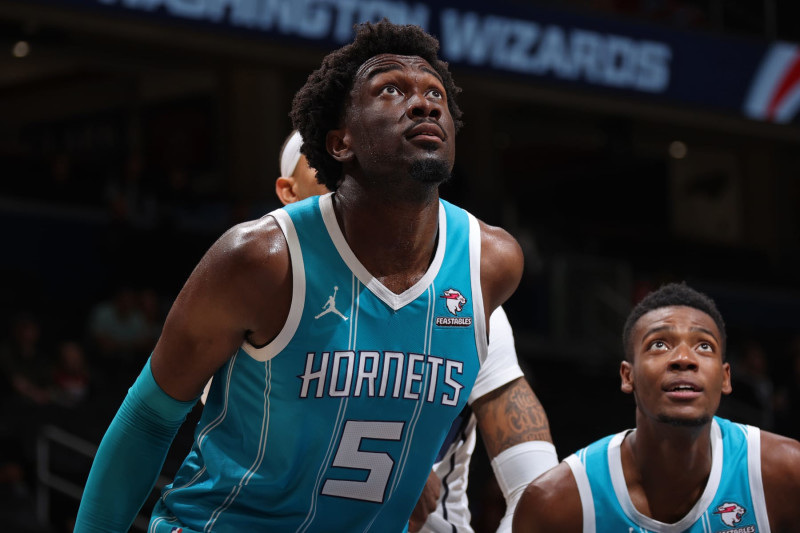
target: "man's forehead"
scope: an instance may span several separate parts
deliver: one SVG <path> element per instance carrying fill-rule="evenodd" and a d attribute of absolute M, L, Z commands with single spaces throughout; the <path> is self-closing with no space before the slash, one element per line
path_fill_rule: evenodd
<path fill-rule="evenodd" d="M 407 68 L 423 70 L 435 76 L 441 80 L 440 76 L 427 60 L 419 56 L 384 53 L 372 57 L 368 59 L 360 66 L 355 75 L 355 80 L 364 79 L 368 79 L 377 72 L 383 71 L 387 69 L 402 69 Z"/>
<path fill-rule="evenodd" d="M 634 328 L 637 333 L 644 334 L 648 331 L 654 328 L 667 328 L 674 327 L 678 325 L 686 325 L 698 328 L 708 329 L 717 336 L 719 335 L 718 328 L 713 318 L 704 311 L 693 307 L 680 305 L 674 305 L 672 306 L 665 306 L 651 310 L 644 314 L 637 320 Z"/>

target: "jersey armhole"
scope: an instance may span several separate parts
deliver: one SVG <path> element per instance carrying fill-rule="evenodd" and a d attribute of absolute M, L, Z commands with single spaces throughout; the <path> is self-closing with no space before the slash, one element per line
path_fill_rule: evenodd
<path fill-rule="evenodd" d="M 474 328 L 476 339 L 476 343 L 480 366 L 484 364 L 488 354 L 488 338 L 486 328 L 486 318 L 482 293 L 480 264 L 481 262 L 481 233 L 480 226 L 477 219 L 471 214 L 467 213 L 469 224 L 469 250 L 473 305 L 473 314 L 475 322 Z"/>
<path fill-rule="evenodd" d="M 304 263 L 301 249 L 296 231 L 291 218 L 285 210 L 279 209 L 267 214 L 274 218 L 284 234 L 288 245 L 292 271 L 292 297 L 289 314 L 285 323 L 281 330 L 275 338 L 263 346 L 255 346 L 246 341 L 242 345 L 242 349 L 254 359 L 263 362 L 272 359 L 286 347 L 294 335 L 299 325 L 304 305 L 306 288 Z"/>
<path fill-rule="evenodd" d="M 764 533 L 770 533 L 770 528 L 764 492 L 761 465 L 761 436 L 759 428 L 752 426 L 746 426 L 748 475 L 753 504 L 759 532 Z"/>
<path fill-rule="evenodd" d="M 563 460 L 570 468 L 575 479 L 580 496 L 582 512 L 583 524 L 582 529 L 583 533 L 595 533 L 596 530 L 594 505 L 591 487 L 584 465 L 577 456 L 573 454 Z"/>

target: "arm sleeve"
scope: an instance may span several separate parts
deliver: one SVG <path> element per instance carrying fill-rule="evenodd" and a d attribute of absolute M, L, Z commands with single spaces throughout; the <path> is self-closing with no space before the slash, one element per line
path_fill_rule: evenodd
<path fill-rule="evenodd" d="M 512 328 L 502 307 L 498 307 L 490 317 L 490 326 L 488 352 L 487 358 L 481 366 L 468 401 L 471 404 L 480 397 L 524 375 L 517 358 Z"/>
<path fill-rule="evenodd" d="M 554 445 L 544 441 L 530 441 L 518 444 L 502 451 L 490 462 L 497 480 L 506 501 L 506 512 L 498 528 L 496 533 L 511 533 L 513 516 L 518 502 L 528 484 L 542 474 L 558 464 L 558 459 Z"/>
<path fill-rule="evenodd" d="M 127 532 L 152 489 L 163 465 L 170 446 L 178 430 L 196 401 L 183 402 L 173 399 L 160 388 L 153 377 L 149 360 L 131 388 L 100 443 L 82 497 L 74 529 L 74 533 L 109 532 Z"/>

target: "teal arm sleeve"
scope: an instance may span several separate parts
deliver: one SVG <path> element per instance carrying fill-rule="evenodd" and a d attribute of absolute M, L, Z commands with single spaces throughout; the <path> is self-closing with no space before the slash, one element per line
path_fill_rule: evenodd
<path fill-rule="evenodd" d="M 89 474 L 80 505 L 73 533 L 114 532 L 127 532 L 155 484 L 175 435 L 196 401 L 183 402 L 173 399 L 162 390 L 154 379 L 149 360 L 131 388 L 102 439 Z"/>

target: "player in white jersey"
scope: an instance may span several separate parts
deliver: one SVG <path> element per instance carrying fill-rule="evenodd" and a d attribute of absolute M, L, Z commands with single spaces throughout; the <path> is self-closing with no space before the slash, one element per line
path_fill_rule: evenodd
<path fill-rule="evenodd" d="M 514 532 L 612 533 L 629 532 L 678 533 L 800 533 L 800 441 L 715 417 L 722 395 L 731 393 L 730 368 L 725 359 L 727 341 L 724 322 L 713 300 L 684 284 L 670 283 L 647 295 L 629 314 L 623 332 L 624 359 L 620 366 L 621 390 L 635 397 L 637 428 L 604 438 L 564 460 L 561 464 L 533 481 L 523 494 L 513 520 Z"/>
<path fill-rule="evenodd" d="M 513 441 L 503 449 L 500 443 L 493 442 L 491 432 L 483 437 L 490 449 L 492 465 L 507 501 L 506 511 L 497 532 L 509 532 L 516 503 L 524 487 L 537 476 L 557 464 L 557 455 L 551 439 L 548 420 L 543 407 L 525 380 L 517 358 L 512 328 L 502 307 L 490 315 L 489 353 L 481 368 L 469 399 L 469 406 L 455 422 L 441 451 L 425 489 L 412 516 L 409 530 L 430 533 L 472 533 L 471 517 L 467 495 L 469 466 L 476 443 L 476 427 L 492 428 L 488 419 L 518 417 L 519 425 L 508 425 L 513 429 L 504 437 Z M 276 194 L 284 205 L 330 191 L 317 181 L 316 174 L 300 151 L 303 139 L 295 129 L 286 139 L 280 153 L 280 176 L 276 181 Z"/>
<path fill-rule="evenodd" d="M 439 198 L 439 185 L 450 176 L 455 160 L 455 138 L 462 114 L 455 101 L 458 90 L 445 63 L 438 58 L 438 41 L 417 26 L 382 23 L 358 25 L 353 42 L 328 54 L 293 99 L 291 119 L 304 138 L 303 152 L 331 193 L 291 205 L 258 220 L 237 225 L 222 236 L 203 257 L 176 298 L 151 357 L 127 395 L 101 442 L 85 487 L 74 532 L 126 531 L 154 484 L 175 433 L 212 376 L 216 375 L 193 447 L 172 486 L 163 492 L 151 520 L 152 531 L 374 531 L 404 531 L 450 425 L 466 403 L 488 349 L 489 316 L 515 291 L 523 271 L 522 251 L 513 237 Z M 314 319 L 337 286 L 335 305 L 347 320 L 333 313 Z"/>

